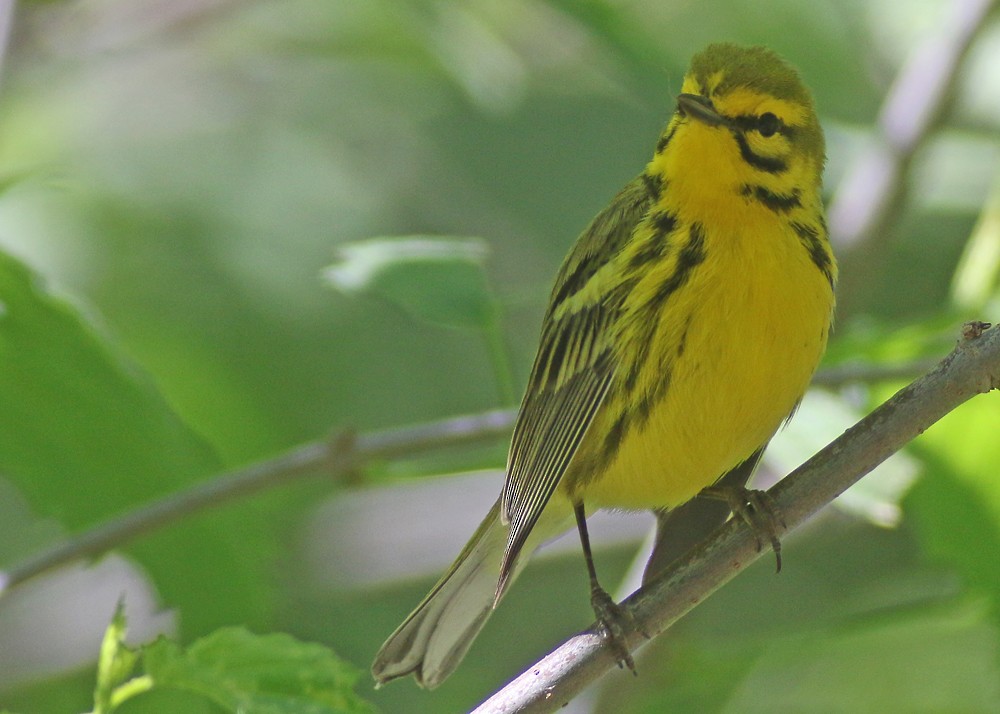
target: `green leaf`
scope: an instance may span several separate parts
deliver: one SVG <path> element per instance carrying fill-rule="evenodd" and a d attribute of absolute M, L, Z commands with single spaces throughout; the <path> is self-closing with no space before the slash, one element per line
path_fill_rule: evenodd
<path fill-rule="evenodd" d="M 30 268 L 0 252 L 0 473 L 17 489 L 35 515 L 55 519 L 71 533 L 178 490 L 222 470 L 213 449 L 180 419 L 145 372 L 123 355 L 68 302 L 48 292 Z M 266 610 L 256 571 L 265 543 L 251 549 L 247 544 L 265 535 L 247 527 L 245 514 L 234 508 L 208 518 L 183 523 L 147 536 L 129 545 L 130 552 L 141 560 L 169 605 L 183 608 L 186 632 L 202 634 L 235 617 L 234 610 L 246 618 Z M 0 539 L 15 538 L 6 522 L 0 522 Z M 15 548 L 7 557 L 22 557 L 22 548 Z M 46 531 L 50 538 L 59 531 L 51 527 Z"/>
<path fill-rule="evenodd" d="M 995 632 L 982 607 L 960 605 L 951 610 L 900 612 L 870 622 L 856 623 L 819 636 L 776 638 L 744 675 L 728 701 L 725 711 L 748 713 L 813 711 L 819 701 L 826 712 L 933 711 L 994 712 L 1000 688 Z"/>
<path fill-rule="evenodd" d="M 105 632 L 100 650 L 94 699 L 94 714 L 106 714 L 113 711 L 112 700 L 114 689 L 126 681 L 134 670 L 139 656 L 124 644 L 127 628 L 123 601 L 119 601 L 111 622 Z"/>
<path fill-rule="evenodd" d="M 322 645 L 301 642 L 286 634 L 255 635 L 241 628 L 223 628 L 195 642 L 186 650 L 163 638 L 145 648 L 143 653 L 146 672 L 156 687 L 174 688 L 196 693 L 208 698 L 230 712 L 244 714 L 365 714 L 374 710 L 352 690 L 359 673 Z"/>
<path fill-rule="evenodd" d="M 395 238 L 377 238 L 339 246 L 337 261 L 326 269 L 325 277 L 331 286 L 348 295 L 367 295 L 383 299 L 422 320 L 450 327 L 488 329 L 495 319 L 496 305 L 486 280 L 485 266 L 488 250 L 486 243 L 478 238 L 451 238 L 424 236 L 410 236 Z"/>
<path fill-rule="evenodd" d="M 64 524 L 73 527 L 88 524 L 107 514 L 111 507 L 130 504 L 150 494 L 153 484 L 168 484 L 170 472 L 200 470 L 215 461 L 211 451 L 177 420 L 146 378 L 111 349 L 107 341 L 85 322 L 69 304 L 47 292 L 28 268 L 9 256 L 0 254 L 0 403 L 0 468 L 28 497 L 37 510 L 46 510 L 59 503 L 70 507 L 57 509 Z M 135 466 L 159 461 L 170 466 L 137 472 Z"/>
<path fill-rule="evenodd" d="M 1000 525 L 1000 483 L 992 466 L 1000 462 L 1000 441 L 996 438 L 1000 430 L 1000 396 L 992 393 L 978 396 L 941 420 L 914 442 L 926 464 L 927 472 L 907 497 L 905 506 L 923 546 L 931 558 L 955 568 L 969 586 L 992 599 L 996 612 L 1000 613 Z"/>

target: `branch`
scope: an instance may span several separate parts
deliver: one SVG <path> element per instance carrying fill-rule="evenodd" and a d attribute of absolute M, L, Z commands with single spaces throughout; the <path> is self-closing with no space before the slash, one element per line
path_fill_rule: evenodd
<path fill-rule="evenodd" d="M 2 70 L 7 57 L 10 44 L 14 16 L 16 3 L 15 0 L 0 0 L 0 70 Z"/>
<path fill-rule="evenodd" d="M 0 573 L 0 598 L 9 589 L 43 573 L 80 559 L 99 556 L 144 535 L 200 512 L 225 505 L 268 489 L 293 483 L 302 478 L 322 474 L 332 480 L 346 480 L 349 474 L 375 460 L 410 456 L 429 450 L 509 435 L 516 413 L 511 410 L 498 410 L 475 415 L 461 416 L 420 425 L 383 430 L 351 438 L 342 433 L 337 439 L 307 443 L 277 457 L 223 474 L 94 526 Z M 814 384 L 832 387 L 855 382 L 869 382 L 907 377 L 917 373 L 920 362 L 897 365 L 850 365 L 817 372 Z"/>
<path fill-rule="evenodd" d="M 931 372 L 906 387 L 772 488 L 770 492 L 787 530 L 796 528 L 927 428 L 971 397 L 1000 388 L 1000 327 L 990 329 L 982 323 L 968 323 L 956 348 Z M 731 519 L 690 555 L 668 567 L 660 576 L 627 599 L 624 604 L 634 616 L 637 627 L 627 638 L 628 649 L 635 651 L 647 642 L 641 631 L 657 636 L 762 555 L 752 532 L 740 519 Z M 616 665 L 617 656 L 595 627 L 569 640 L 526 671 L 475 710 L 473 714 L 552 713 L 567 704 L 575 695 Z"/>
<path fill-rule="evenodd" d="M 477 415 L 465 416 L 414 426 L 382 430 L 355 437 L 344 433 L 330 440 L 305 444 L 275 458 L 218 476 L 179 493 L 170 495 L 93 527 L 0 573 L 0 596 L 12 587 L 49 570 L 79 559 L 98 556 L 137 537 L 207 509 L 214 508 L 276 486 L 287 484 L 307 476 L 324 474 L 329 478 L 344 480 L 362 465 L 376 460 L 396 458 L 450 445 L 456 445 L 509 434 L 515 416 L 509 411 L 493 411 Z"/>
<path fill-rule="evenodd" d="M 823 387 L 834 389 L 851 384 L 884 382 L 915 378 L 933 368 L 939 362 L 933 358 L 926 358 L 896 364 L 860 363 L 847 363 L 822 370 L 816 373 L 811 383 L 812 387 Z"/>
<path fill-rule="evenodd" d="M 382 430 L 355 437 L 342 433 L 334 439 L 307 443 L 277 457 L 223 474 L 94 526 L 23 561 L 0 573 L 0 598 L 9 589 L 43 573 L 80 559 L 99 556 L 134 539 L 206 510 L 216 508 L 266 490 L 296 482 L 301 478 L 323 474 L 330 480 L 346 480 L 350 474 L 372 461 L 410 456 L 429 450 L 509 435 L 516 414 L 513 410 L 497 410 L 475 415 L 461 416 L 419 425 Z M 835 387 L 848 383 L 901 379 L 920 372 L 922 361 L 897 365 L 859 364 L 832 368 L 818 372 L 813 381 L 815 385 Z"/>

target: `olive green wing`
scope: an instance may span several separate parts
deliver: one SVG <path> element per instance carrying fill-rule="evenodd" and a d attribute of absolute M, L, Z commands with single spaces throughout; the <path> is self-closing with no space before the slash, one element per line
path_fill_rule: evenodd
<path fill-rule="evenodd" d="M 639 178 L 627 185 L 583 233 L 559 271 L 545 318 L 539 347 L 513 433 L 501 503 L 501 516 L 511 527 L 502 567 L 498 594 L 502 592 L 513 563 L 566 470 L 608 392 L 614 375 L 613 334 L 618 308 L 615 292 L 622 282 L 610 265 L 649 208 L 650 197 L 644 183 Z"/>

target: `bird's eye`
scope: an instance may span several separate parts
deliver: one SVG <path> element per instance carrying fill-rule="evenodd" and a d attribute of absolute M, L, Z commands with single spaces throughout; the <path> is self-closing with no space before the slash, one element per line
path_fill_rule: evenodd
<path fill-rule="evenodd" d="M 766 112 L 759 117 L 757 121 L 757 131 L 765 138 L 773 136 L 780 128 L 781 122 L 776 115 L 770 112 Z"/>

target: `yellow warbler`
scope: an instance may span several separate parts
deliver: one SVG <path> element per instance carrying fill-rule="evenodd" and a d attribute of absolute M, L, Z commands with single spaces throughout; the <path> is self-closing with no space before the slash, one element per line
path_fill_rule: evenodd
<path fill-rule="evenodd" d="M 811 97 L 795 70 L 767 48 L 713 44 L 693 58 L 677 101 L 677 108 L 658 141 L 651 161 L 585 229 L 559 270 L 542 326 L 540 344 L 514 430 L 502 494 L 453 565 L 379 651 L 371 670 L 378 684 L 411 673 L 422 686 L 435 687 L 453 671 L 536 545 L 577 523 L 591 580 L 594 610 L 613 638 L 620 627 L 616 606 L 596 581 L 586 530 L 585 512 L 600 508 L 668 510 L 679 507 L 728 474 L 748 478 L 767 443 L 801 398 L 824 351 L 831 325 L 837 268 L 829 245 L 820 193 L 825 144 Z M 632 664 L 619 642 L 619 658 Z"/>

